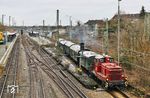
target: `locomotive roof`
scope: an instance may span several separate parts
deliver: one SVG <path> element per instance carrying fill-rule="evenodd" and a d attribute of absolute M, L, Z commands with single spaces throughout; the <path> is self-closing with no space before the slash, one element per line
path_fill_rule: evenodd
<path fill-rule="evenodd" d="M 106 63 L 103 63 L 103 65 L 107 67 L 107 68 L 111 70 L 114 69 L 114 70 L 121 69 L 121 66 L 119 66 L 113 63 L 108 63 L 110 64 Z"/>
<path fill-rule="evenodd" d="M 96 59 L 100 59 L 105 57 L 104 56 L 96 53 L 92 51 L 83 51 L 83 56 L 88 57 L 96 56 L 95 57 Z M 82 52 L 79 53 L 82 54 Z"/>
<path fill-rule="evenodd" d="M 80 45 L 74 44 L 76 45 L 73 45 L 69 48 L 71 49 L 75 51 L 75 52 L 79 52 L 80 50 Z"/>
<path fill-rule="evenodd" d="M 70 41 L 66 41 L 65 45 L 69 47 L 74 44 L 76 44 Z"/>
<path fill-rule="evenodd" d="M 96 55 L 96 53 L 92 51 L 83 51 L 83 56 L 87 57 L 91 57 Z M 82 54 L 82 51 L 79 53 Z"/>
<path fill-rule="evenodd" d="M 95 57 L 96 59 L 100 59 L 105 57 L 104 56 L 99 54 L 98 53 Z"/>

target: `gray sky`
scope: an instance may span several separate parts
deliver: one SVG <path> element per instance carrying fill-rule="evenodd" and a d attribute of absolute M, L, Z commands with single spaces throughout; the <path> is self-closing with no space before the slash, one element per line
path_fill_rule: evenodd
<path fill-rule="evenodd" d="M 61 23 L 64 24 L 69 24 L 69 16 L 73 16 L 72 17 L 74 23 L 79 20 L 83 22 L 85 22 L 90 19 L 103 19 L 108 17 L 109 18 L 113 17 L 113 16 L 117 11 L 117 0 L 0 0 L 0 15 L 5 14 L 5 24 L 8 24 L 8 16 L 14 16 L 17 23 L 17 25 L 22 25 L 22 21 L 24 20 L 25 21 L 25 25 L 37 25 L 42 24 L 42 20 L 45 19 L 46 21 L 46 25 L 55 25 L 56 23 L 56 10 L 59 9 L 60 11 L 60 15 Z M 127 13 L 138 13 L 141 9 L 142 5 L 145 7 L 146 11 L 150 11 L 150 0 L 122 0 L 121 3 L 121 10 L 126 12 Z"/>

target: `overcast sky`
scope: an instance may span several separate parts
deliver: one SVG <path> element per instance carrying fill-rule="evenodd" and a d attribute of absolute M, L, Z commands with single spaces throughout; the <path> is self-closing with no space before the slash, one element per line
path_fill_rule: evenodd
<path fill-rule="evenodd" d="M 90 19 L 103 19 L 108 17 L 110 19 L 117 11 L 117 0 L 0 0 L 0 15 L 5 14 L 5 24 L 8 24 L 8 16 L 13 16 L 15 19 L 17 23 L 17 25 L 22 25 L 23 22 L 22 21 L 24 20 L 25 25 L 38 25 L 42 24 L 42 19 L 46 20 L 46 25 L 55 25 L 56 23 L 56 10 L 59 9 L 60 11 L 60 15 L 61 23 L 64 24 L 69 24 L 69 16 L 73 16 L 72 17 L 74 23 L 79 20 L 83 22 L 85 22 L 89 20 Z M 126 12 L 127 13 L 138 13 L 141 9 L 142 5 L 145 7 L 146 11 L 150 11 L 150 0 L 122 0 L 121 3 L 121 10 Z"/>

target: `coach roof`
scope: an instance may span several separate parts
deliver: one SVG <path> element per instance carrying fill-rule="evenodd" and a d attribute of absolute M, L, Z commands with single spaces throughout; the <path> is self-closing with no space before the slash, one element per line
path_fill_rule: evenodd
<path fill-rule="evenodd" d="M 76 52 L 79 52 L 80 50 L 80 45 L 74 44 L 76 45 L 73 45 L 69 48 Z"/>
<path fill-rule="evenodd" d="M 74 44 L 76 44 L 70 41 L 66 41 L 65 45 L 69 47 Z"/>

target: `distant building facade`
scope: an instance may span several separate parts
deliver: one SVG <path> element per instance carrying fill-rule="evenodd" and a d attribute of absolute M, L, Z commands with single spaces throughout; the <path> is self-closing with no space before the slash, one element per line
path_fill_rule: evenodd
<path fill-rule="evenodd" d="M 104 28 L 105 24 L 106 23 L 102 20 L 88 20 L 85 24 L 87 27 L 89 32 L 90 31 L 92 33 L 96 36 L 97 36 L 101 29 Z"/>

